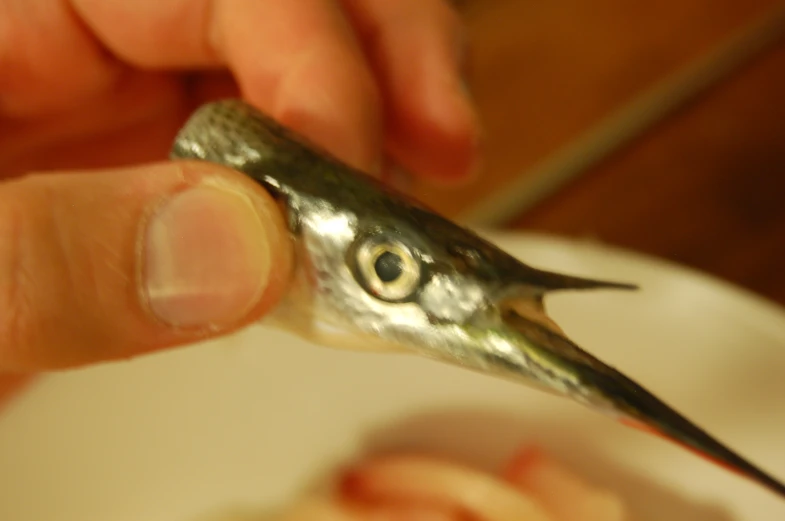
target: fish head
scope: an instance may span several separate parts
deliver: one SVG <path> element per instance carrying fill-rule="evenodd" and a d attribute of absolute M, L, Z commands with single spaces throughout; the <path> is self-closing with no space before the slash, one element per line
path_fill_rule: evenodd
<path fill-rule="evenodd" d="M 628 377 L 577 346 L 547 314 L 544 303 L 546 294 L 560 290 L 635 289 L 633 284 L 588 279 L 534 268 L 469 230 L 341 162 L 241 100 L 225 100 L 204 105 L 193 114 L 177 136 L 172 151 L 172 158 L 205 160 L 231 167 L 252 177 L 278 199 L 289 226 L 295 251 L 295 267 L 287 294 L 264 320 L 318 344 L 343 349 L 407 352 L 514 381 L 569 398 L 647 432 L 659 434 L 760 483 L 785 498 L 785 485 L 737 454 Z"/>
<path fill-rule="evenodd" d="M 192 115 L 175 140 L 171 157 L 212 161 L 239 170 L 261 183 L 279 202 L 291 232 L 296 264 L 288 293 L 264 321 L 321 345 L 344 349 L 410 352 L 494 376 L 507 378 L 597 405 L 607 401 L 607 396 L 590 386 L 591 372 L 605 366 L 573 344 L 545 312 L 544 297 L 550 291 L 606 288 L 633 289 L 634 285 L 581 278 L 533 268 L 472 231 L 444 217 L 410 197 L 349 166 L 261 112 L 239 100 L 225 100 L 203 106 Z"/>
<path fill-rule="evenodd" d="M 568 340 L 559 326 L 547 315 L 544 305 L 545 294 L 552 291 L 611 288 L 632 289 L 634 285 L 588 279 L 535 269 L 480 236 L 401 194 L 366 179 L 372 205 L 364 203 L 362 197 L 346 201 L 345 192 L 327 192 L 298 199 L 288 206 L 298 209 L 293 229 L 298 262 L 289 295 L 267 320 L 321 345 L 344 349 L 409 352 L 483 373 L 521 382 L 605 408 L 605 395 L 593 391 L 580 365 L 599 363 Z"/>

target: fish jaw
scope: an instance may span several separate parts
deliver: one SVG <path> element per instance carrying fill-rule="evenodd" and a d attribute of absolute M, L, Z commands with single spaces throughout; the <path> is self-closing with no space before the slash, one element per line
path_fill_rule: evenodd
<path fill-rule="evenodd" d="M 613 404 L 586 386 L 572 367 L 556 362 L 568 352 L 558 352 L 559 346 L 572 344 L 545 311 L 541 284 L 544 276 L 556 289 L 566 289 L 572 282 L 579 288 L 628 286 L 580 279 L 538 271 L 516 260 L 500 269 L 494 265 L 466 266 L 463 252 L 458 256 L 435 237 L 430 236 L 404 222 L 390 223 L 369 213 L 363 215 L 320 199 L 315 201 L 304 198 L 294 201 L 289 210 L 296 207 L 296 226 L 292 234 L 296 263 L 293 277 L 285 297 L 265 320 L 268 325 L 285 330 L 311 342 L 336 349 L 414 354 L 481 373 L 514 381 L 551 393 L 568 397 L 594 407 L 612 408 Z M 390 247 L 397 244 L 415 260 L 419 275 L 409 294 L 387 298 L 364 280 L 361 252 L 379 244 Z M 461 229 L 460 242 L 464 246 L 480 239 L 470 231 Z M 583 352 L 574 347 L 569 354 Z"/>
<path fill-rule="evenodd" d="M 596 411 L 612 417 L 624 425 L 660 437 L 677 444 L 699 456 L 732 472 L 756 482 L 785 498 L 785 484 L 744 458 L 633 380 L 578 347 L 560 331 L 556 331 L 537 321 L 512 312 L 507 314 L 506 321 L 515 329 L 519 330 L 528 349 L 536 353 L 535 357 L 558 379 L 572 384 L 569 397 Z"/>
<path fill-rule="evenodd" d="M 545 313 L 539 300 L 529 298 L 514 302 L 505 297 L 494 301 L 494 293 L 474 281 L 457 279 L 452 284 L 437 277 L 432 291 L 423 291 L 420 301 L 405 303 L 379 303 L 347 282 L 344 287 L 353 289 L 334 300 L 335 292 L 319 293 L 316 285 L 305 283 L 314 278 L 302 276 L 297 279 L 303 283 L 289 294 L 309 294 L 307 299 L 285 301 L 273 314 L 276 325 L 314 343 L 340 349 L 409 353 L 483 374 L 511 381 L 550 394 L 568 398 L 630 427 L 667 439 L 726 469 L 755 481 L 785 497 L 785 485 L 733 451 L 637 383 L 576 346 Z M 353 300 L 352 312 L 341 303 L 344 299 Z M 464 287 L 464 293 L 457 297 L 452 286 Z M 302 317 L 309 317 L 308 325 L 302 324 Z"/>

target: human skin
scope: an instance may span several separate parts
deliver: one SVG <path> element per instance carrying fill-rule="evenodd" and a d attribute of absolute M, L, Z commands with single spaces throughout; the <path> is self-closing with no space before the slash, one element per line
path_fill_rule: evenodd
<path fill-rule="evenodd" d="M 384 178 L 399 170 L 440 183 L 460 183 L 476 174 L 479 162 L 479 125 L 461 78 L 464 44 L 459 16 L 442 0 L 136 0 L 0 0 L 0 398 L 9 396 L 36 373 L 128 358 L 228 333 L 260 319 L 284 293 L 292 257 L 283 223 L 269 195 L 239 174 L 215 166 L 165 161 L 175 132 L 197 105 L 215 98 L 240 95 L 353 166 Z"/>

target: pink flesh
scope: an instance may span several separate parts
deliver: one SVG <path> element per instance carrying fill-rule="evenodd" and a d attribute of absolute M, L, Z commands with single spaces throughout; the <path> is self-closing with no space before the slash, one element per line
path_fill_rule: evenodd
<path fill-rule="evenodd" d="M 471 519 L 457 510 L 438 505 L 413 504 L 404 502 L 395 502 L 393 503 L 384 503 L 361 509 L 364 514 L 363 521 L 468 521 Z"/>
<path fill-rule="evenodd" d="M 367 521 L 364 517 L 360 515 L 333 498 L 310 498 L 298 502 L 285 512 L 277 521 Z"/>
<path fill-rule="evenodd" d="M 342 488 L 344 498 L 365 501 L 405 501 L 450 506 L 464 510 L 485 521 L 555 521 L 531 496 L 495 477 L 448 462 L 423 456 L 400 455 L 377 457 L 362 462 L 343 477 Z"/>
<path fill-rule="evenodd" d="M 537 448 L 525 448 L 513 459 L 504 474 L 505 479 L 521 490 L 536 497 L 554 517 L 556 521 L 623 521 L 626 517 L 623 504 L 618 497 L 608 492 L 592 487 L 554 459 Z"/>

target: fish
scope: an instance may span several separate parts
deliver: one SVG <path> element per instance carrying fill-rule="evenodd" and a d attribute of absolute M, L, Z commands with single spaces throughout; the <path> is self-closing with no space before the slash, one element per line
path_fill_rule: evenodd
<path fill-rule="evenodd" d="M 276 199 L 289 229 L 296 263 L 285 295 L 265 319 L 266 323 L 315 344 L 332 348 L 414 354 L 564 397 L 628 425 L 664 437 L 756 483 L 785 499 L 785 484 L 738 454 L 635 381 L 575 344 L 547 314 L 543 298 L 558 291 L 616 290 L 635 291 L 637 284 L 592 279 L 533 268 L 477 234 L 430 209 L 412 197 L 343 162 L 303 136 L 243 100 L 231 98 L 210 102 L 196 108 L 176 135 L 170 151 L 170 159 L 205 161 L 228 167 L 252 178 Z"/>

